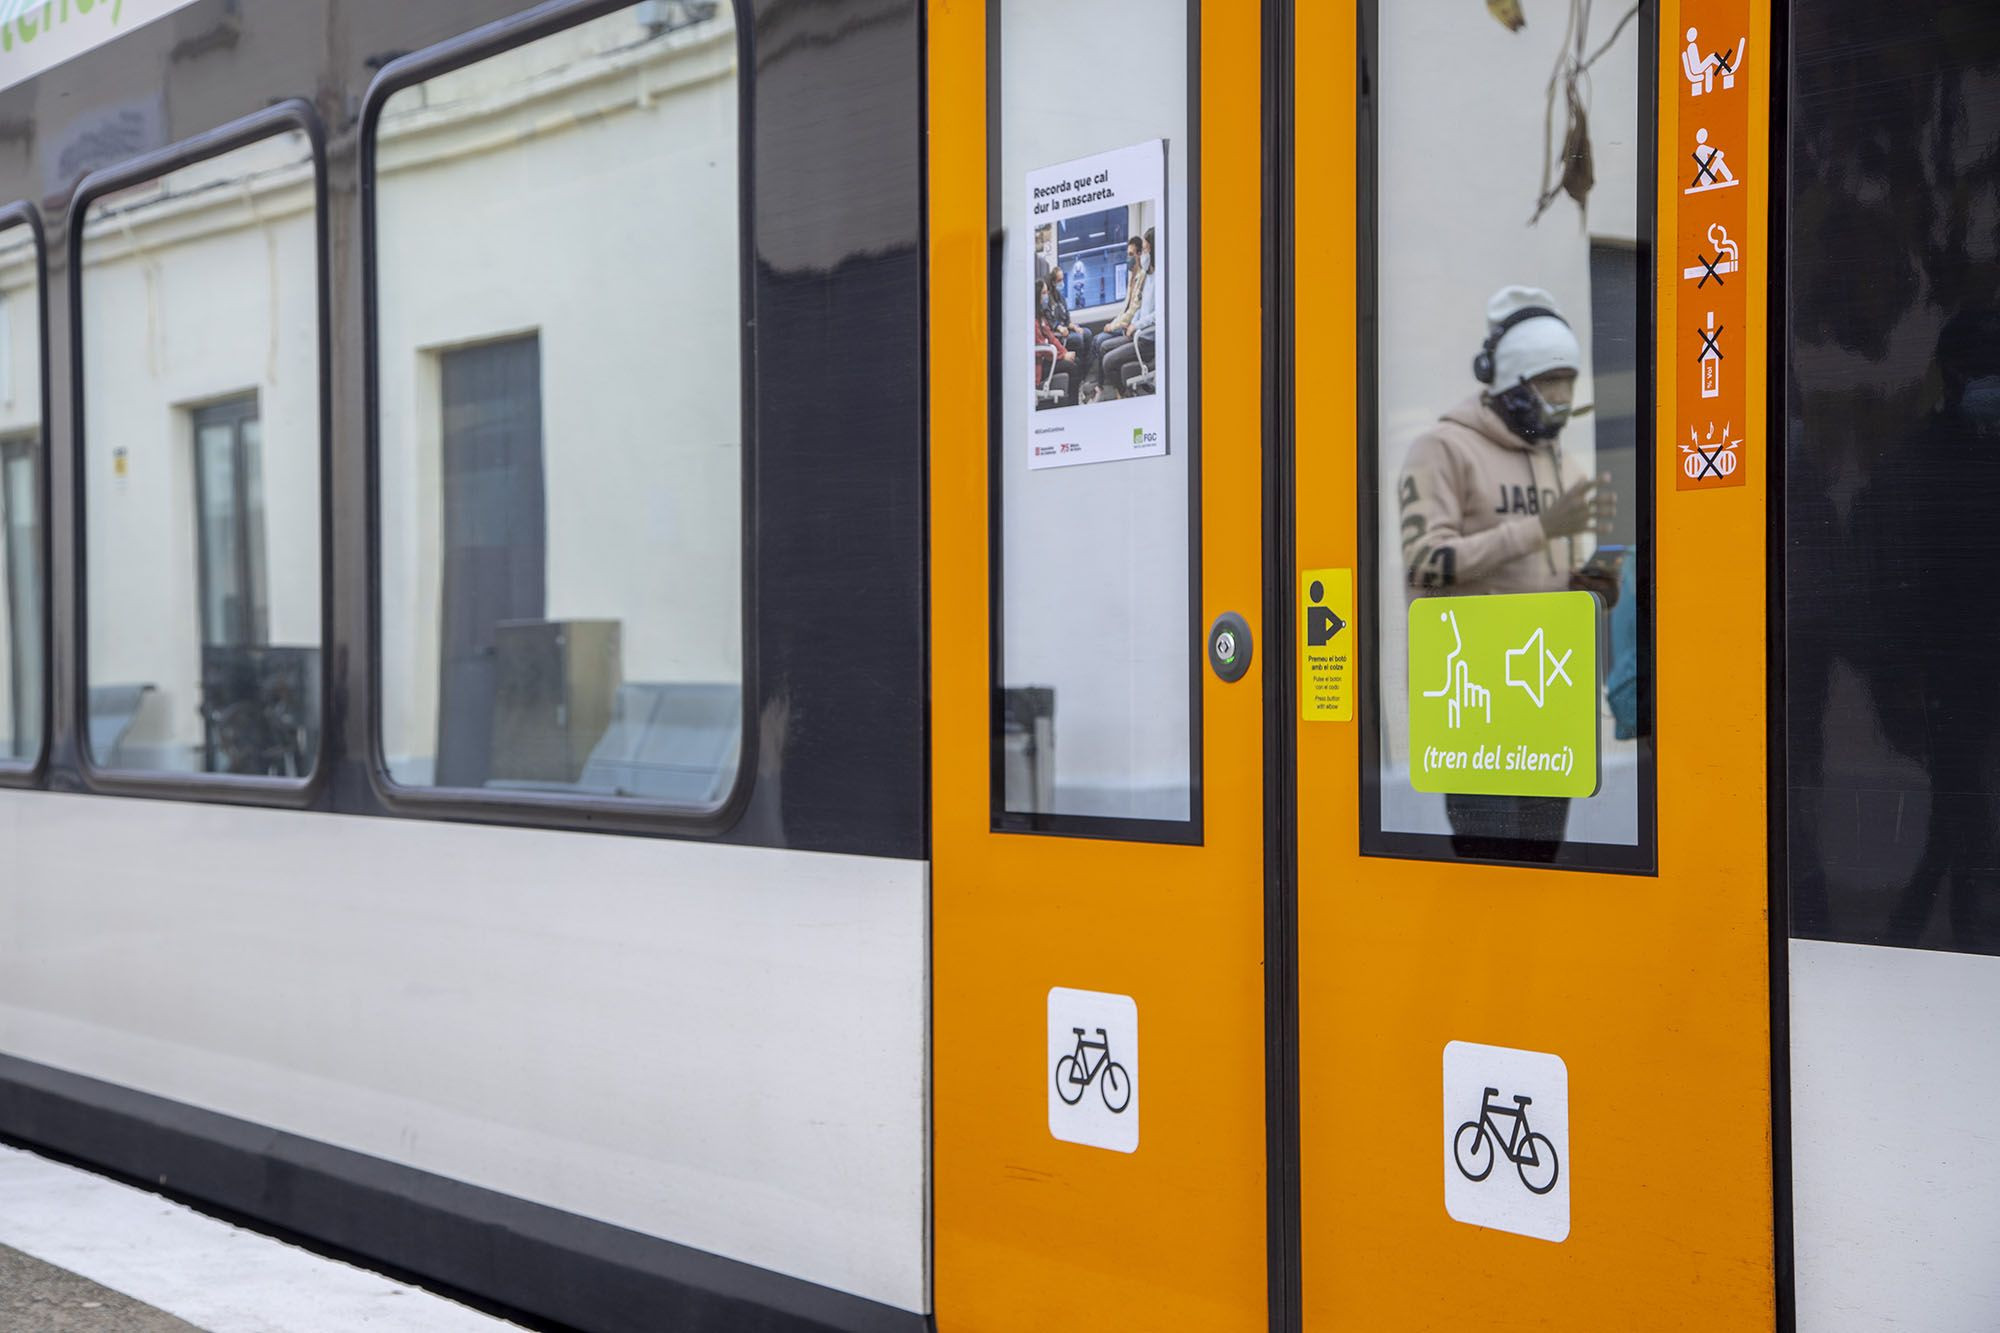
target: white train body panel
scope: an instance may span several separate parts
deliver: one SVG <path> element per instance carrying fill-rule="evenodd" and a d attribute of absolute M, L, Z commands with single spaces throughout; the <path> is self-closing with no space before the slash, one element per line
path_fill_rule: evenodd
<path fill-rule="evenodd" d="M 0 799 L 0 1051 L 418 1168 L 916 1311 L 926 1307 L 926 868 L 922 862 L 594 835 L 36 793 Z"/>
<path fill-rule="evenodd" d="M 1794 939 L 1790 941 L 1794 1214 L 1799 1333 L 1860 1333 L 1906 1329 L 1934 1333 L 1989 1333 L 2000 1326 L 2000 1003 L 2000 957 Z"/>

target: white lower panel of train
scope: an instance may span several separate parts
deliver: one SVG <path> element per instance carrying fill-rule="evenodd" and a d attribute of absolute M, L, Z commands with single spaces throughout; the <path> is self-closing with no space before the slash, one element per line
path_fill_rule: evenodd
<path fill-rule="evenodd" d="M 66 795 L 0 792 L 0 1051 L 352 1149 L 902 1307 L 927 1308 L 927 868 L 920 862 L 643 839 Z"/>
<path fill-rule="evenodd" d="M 1993 1333 L 2000 1325 L 2000 1040 L 2000 957 L 1795 940 L 1790 942 L 1794 1219 L 1798 1333 L 1873 1333 L 1877 1330 L 1921 1330 L 1925 1333 Z"/>

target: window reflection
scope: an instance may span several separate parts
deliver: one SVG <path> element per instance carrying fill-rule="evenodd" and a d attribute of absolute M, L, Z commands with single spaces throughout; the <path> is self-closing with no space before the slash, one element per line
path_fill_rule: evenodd
<path fill-rule="evenodd" d="M 1789 860 L 1794 934 L 1852 942 L 2000 953 L 2000 703 L 1990 686 L 1999 639 L 1985 576 L 2000 554 L 2000 273 L 1994 224 L 2000 196 L 2000 14 L 1931 0 L 1878 11 L 1844 0 L 1799 7 L 1793 37 L 1785 294 L 1792 346 L 1785 488 L 1787 561 L 1785 598 Z"/>
<path fill-rule="evenodd" d="M 100 197 L 87 210 L 80 240 L 84 491 L 86 501 L 89 748 L 95 763 L 114 768 L 298 778 L 311 772 L 319 747 L 321 596 L 321 408 L 317 226 L 313 153 L 304 133 L 287 130 Z"/>
<path fill-rule="evenodd" d="M 1648 435 L 1641 393 L 1648 341 L 1639 299 L 1647 218 L 1642 212 L 1641 110 L 1647 85 L 1638 25 L 1612 22 L 1580 39 L 1548 25 L 1498 26 L 1479 7 L 1379 6 L 1375 231 L 1377 265 L 1375 574 L 1377 734 L 1367 739 L 1375 755 L 1376 851 L 1549 861 L 1576 844 L 1638 847 L 1649 802 L 1649 627 L 1639 604 L 1651 534 L 1639 448 Z M 1601 786 L 1590 798 L 1419 792 L 1410 784 L 1408 609 L 1426 597 L 1505 595 L 1587 589 L 1601 599 L 1604 688 L 1597 701 Z"/>
<path fill-rule="evenodd" d="M 628 7 L 399 90 L 385 100 L 376 130 L 376 165 L 383 747 L 391 778 L 403 786 L 582 794 L 709 808 L 724 800 L 738 770 L 742 714 L 742 337 L 737 32 L 727 3 Z"/>

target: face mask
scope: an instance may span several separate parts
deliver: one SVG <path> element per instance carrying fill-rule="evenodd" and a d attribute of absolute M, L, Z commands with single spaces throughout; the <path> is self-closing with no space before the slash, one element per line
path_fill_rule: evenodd
<path fill-rule="evenodd" d="M 1153 258 L 1149 253 L 1145 260 L 1145 270 L 1150 274 L 1154 269 L 1154 265 Z"/>
<path fill-rule="evenodd" d="M 1551 439 L 1560 433 L 1573 412 L 1569 403 L 1558 406 L 1549 403 L 1531 383 L 1524 380 L 1506 390 L 1490 396 L 1490 401 L 1516 434 L 1525 439 L 1536 441 Z"/>

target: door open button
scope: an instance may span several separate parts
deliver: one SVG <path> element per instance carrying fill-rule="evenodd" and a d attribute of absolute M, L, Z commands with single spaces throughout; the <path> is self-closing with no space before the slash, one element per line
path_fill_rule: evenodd
<path fill-rule="evenodd" d="M 1221 680 L 1232 683 L 1242 678 L 1250 667 L 1253 655 L 1253 643 L 1249 626 L 1242 616 L 1234 612 L 1225 612 L 1216 618 L 1208 633 L 1208 656 L 1211 667 Z"/>

